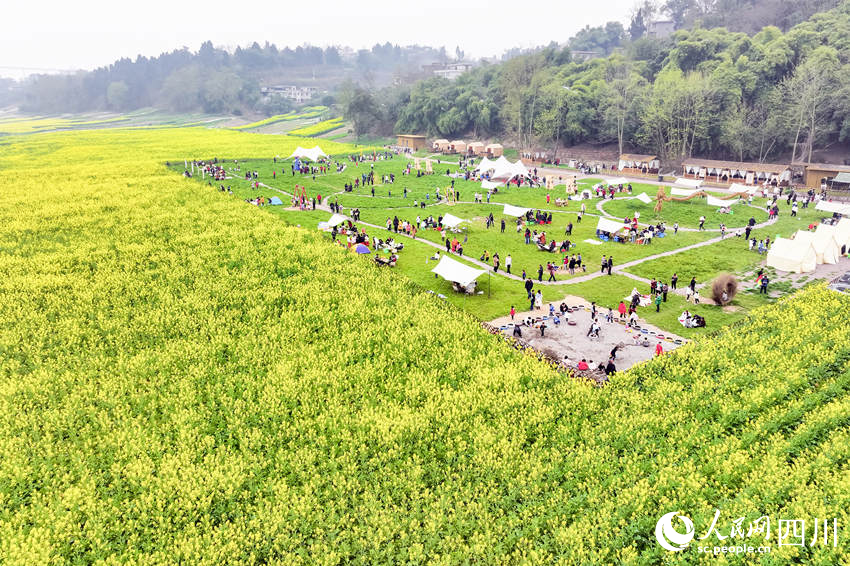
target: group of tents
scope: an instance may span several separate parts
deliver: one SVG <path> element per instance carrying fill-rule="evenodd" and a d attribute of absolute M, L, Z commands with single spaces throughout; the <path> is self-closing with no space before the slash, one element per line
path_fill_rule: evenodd
<path fill-rule="evenodd" d="M 843 250 L 850 249 L 850 218 L 842 218 L 839 222 L 833 225 L 820 224 L 814 232 L 799 230 L 791 239 L 779 238 L 773 242 L 767 256 L 767 265 L 781 271 L 797 273 L 804 273 L 814 271 L 819 264 L 837 264 Z"/>
<path fill-rule="evenodd" d="M 298 146 L 294 152 L 286 159 L 292 159 L 296 158 L 303 159 L 308 159 L 311 161 L 318 161 L 322 157 L 329 157 L 318 145 L 312 148 L 306 149 Z"/>

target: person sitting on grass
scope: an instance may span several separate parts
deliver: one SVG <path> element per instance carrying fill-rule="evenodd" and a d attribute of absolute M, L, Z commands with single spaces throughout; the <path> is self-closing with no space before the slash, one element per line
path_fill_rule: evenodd
<path fill-rule="evenodd" d="M 589 367 L 586 360 L 583 357 L 580 362 L 577 365 L 576 369 L 580 371 L 585 371 L 589 369 Z"/>

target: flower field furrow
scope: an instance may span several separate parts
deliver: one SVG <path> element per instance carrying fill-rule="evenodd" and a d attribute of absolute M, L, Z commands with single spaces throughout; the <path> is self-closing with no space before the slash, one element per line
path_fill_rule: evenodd
<path fill-rule="evenodd" d="M 726 525 L 733 517 L 836 518 L 843 529 L 849 520 L 848 429 L 850 370 L 845 338 L 850 299 L 818 286 L 759 310 L 744 324 L 617 375 L 601 390 L 570 379 L 487 333 L 476 320 L 389 270 L 382 270 L 309 231 L 283 225 L 273 214 L 217 192 L 199 192 L 197 182 L 169 173 L 164 162 L 196 157 L 289 154 L 298 139 L 205 129 L 68 132 L 16 138 L 0 152 L 0 335 L 0 556 L 4 563 L 137 563 L 250 564 L 429 563 L 644 564 L 705 561 L 691 548 L 671 558 L 652 533 L 661 514 L 680 509 L 704 532 L 718 508 Z M 849 550 L 842 529 L 837 547 L 773 548 L 772 562 L 838 563 Z M 352 147 L 327 142 L 328 153 L 350 152 Z"/>

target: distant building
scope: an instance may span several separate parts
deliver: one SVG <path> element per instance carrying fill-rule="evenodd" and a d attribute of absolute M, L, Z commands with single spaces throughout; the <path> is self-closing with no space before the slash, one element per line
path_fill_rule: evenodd
<path fill-rule="evenodd" d="M 805 172 L 804 178 L 805 184 L 808 188 L 820 189 L 823 186 L 828 186 L 836 181 L 839 183 L 848 182 L 844 180 L 850 173 L 850 166 L 846 165 L 815 163 L 810 164 L 806 163 L 793 163 L 794 166 L 803 168 Z"/>
<path fill-rule="evenodd" d="M 646 36 L 650 38 L 661 39 L 668 37 L 675 31 L 675 22 L 668 20 L 660 20 L 651 22 L 647 25 Z"/>
<path fill-rule="evenodd" d="M 575 62 L 585 62 L 593 59 L 602 57 L 603 53 L 599 51 L 573 50 L 575 51 L 571 51 L 572 60 Z"/>
<path fill-rule="evenodd" d="M 274 95 L 281 96 L 297 103 L 301 103 L 311 99 L 319 92 L 319 88 L 312 86 L 305 86 L 301 87 L 292 85 L 274 85 L 260 88 L 262 96 L 267 97 Z"/>
<path fill-rule="evenodd" d="M 397 138 L 397 145 L 401 147 L 408 148 L 414 151 L 426 148 L 426 139 L 424 135 L 399 134 Z"/>
<path fill-rule="evenodd" d="M 721 184 L 728 184 L 737 183 L 751 185 L 755 185 L 767 183 L 774 185 L 789 185 L 791 178 L 791 165 L 744 162 L 735 162 L 689 158 L 683 161 L 683 177 Z"/>
<path fill-rule="evenodd" d="M 433 75 L 445 78 L 449 80 L 454 80 L 464 73 L 472 69 L 475 66 L 470 62 L 459 61 L 444 64 L 440 63 L 432 63 L 427 65 L 423 65 L 423 70 Z"/>

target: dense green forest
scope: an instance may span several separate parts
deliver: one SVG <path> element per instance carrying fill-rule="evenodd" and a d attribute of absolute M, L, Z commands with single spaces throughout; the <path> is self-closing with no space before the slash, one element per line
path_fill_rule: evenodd
<path fill-rule="evenodd" d="M 619 24 L 582 30 L 569 44 L 574 49 L 595 49 L 611 55 L 580 63 L 572 61 L 569 48 L 551 46 L 497 65 L 482 65 L 452 82 L 437 78 L 421 81 L 409 89 L 396 87 L 373 92 L 351 83 L 346 85 L 340 97 L 346 116 L 353 120 L 357 131 L 414 132 L 449 138 L 467 135 L 508 139 L 520 147 L 554 148 L 564 144 L 617 142 L 622 150 L 648 151 L 671 161 L 695 155 L 762 161 L 791 150 L 795 159 L 809 159 L 813 149 L 850 138 L 850 1 L 845 1 L 831 10 L 815 14 L 784 32 L 775 26 L 767 26 L 753 35 L 697 25 L 664 39 L 641 37 L 629 40 L 629 31 Z M 630 28 L 640 27 L 641 13 L 635 14 Z"/>

